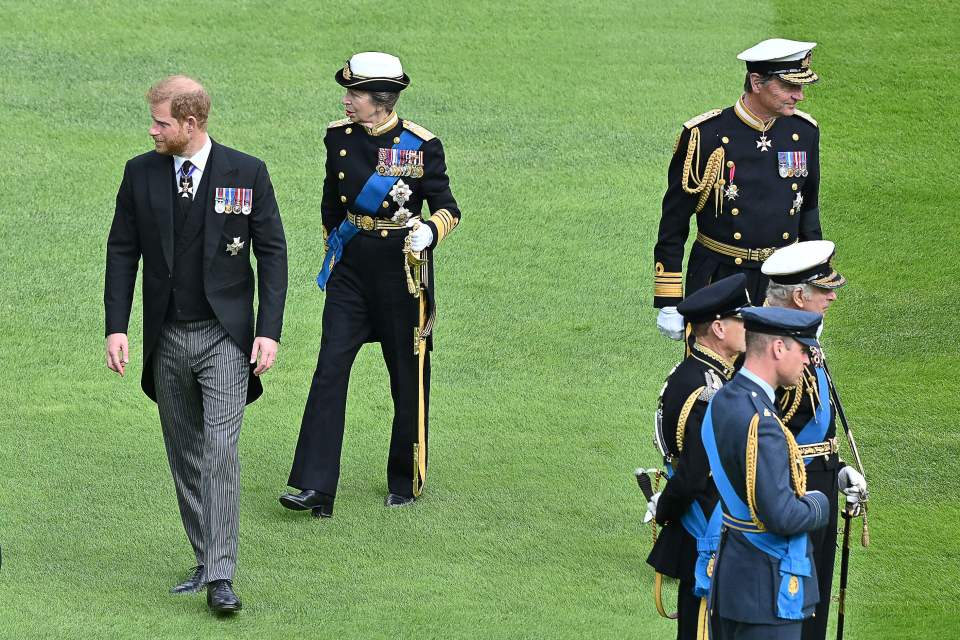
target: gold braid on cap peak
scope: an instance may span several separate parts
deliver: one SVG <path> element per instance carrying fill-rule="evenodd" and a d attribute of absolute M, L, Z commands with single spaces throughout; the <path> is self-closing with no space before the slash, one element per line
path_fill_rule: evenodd
<path fill-rule="evenodd" d="M 758 453 L 758 432 L 760 416 L 755 414 L 749 425 L 746 452 L 746 493 L 751 519 L 760 531 L 765 531 L 766 527 L 759 519 L 756 513 L 756 480 Z M 779 417 L 774 416 L 782 430 L 786 440 L 791 479 L 796 497 L 801 498 L 806 494 L 806 472 L 803 458 L 793 435 L 787 427 L 780 421 Z"/>
<path fill-rule="evenodd" d="M 721 194 L 721 188 L 724 182 L 721 176 L 725 157 L 725 151 L 723 146 L 717 147 L 707 159 L 702 178 L 699 174 L 700 158 L 700 132 L 698 127 L 693 127 L 690 131 L 690 135 L 685 158 L 681 186 L 686 193 L 693 195 L 699 194 L 699 199 L 694 214 L 702 211 L 712 191 L 715 199 L 715 214 L 719 214 L 722 201 Z"/>

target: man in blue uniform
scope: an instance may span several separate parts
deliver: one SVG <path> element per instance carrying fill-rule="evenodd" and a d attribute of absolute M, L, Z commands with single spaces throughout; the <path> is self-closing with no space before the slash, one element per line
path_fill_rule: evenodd
<path fill-rule="evenodd" d="M 715 630 L 721 638 L 752 639 L 799 639 L 803 619 L 811 615 L 820 597 L 808 533 L 827 525 L 830 501 L 819 491 L 807 491 L 804 461 L 791 432 L 780 422 L 775 402 L 775 389 L 797 380 L 809 360 L 808 347 L 817 346 L 816 331 L 823 317 L 814 313 L 777 308 L 743 308 L 747 350 L 744 364 L 731 382 L 718 391 L 708 407 L 701 430 L 711 472 L 722 501 L 723 525 L 711 591 L 711 609 Z"/>
<path fill-rule="evenodd" d="M 663 492 L 654 495 L 647 508 L 662 528 L 647 561 L 660 574 L 679 579 L 677 639 L 693 639 L 702 638 L 708 625 L 706 599 L 709 589 L 709 573 L 712 569 L 711 558 L 719 540 L 720 523 L 719 496 L 709 474 L 709 465 L 701 438 L 700 427 L 709 400 L 734 375 L 734 361 L 745 349 L 743 322 L 739 315 L 741 308 L 749 304 L 745 290 L 746 276 L 736 273 L 690 295 L 678 305 L 678 310 L 692 326 L 696 341 L 690 354 L 672 371 L 663 388 L 656 417 L 655 443 L 664 457 L 669 482 Z M 659 604 L 659 587 L 661 580 L 658 575 L 656 596 Z"/>
<path fill-rule="evenodd" d="M 811 347 L 811 360 L 800 377 L 791 385 L 777 389 L 777 402 L 783 421 L 795 437 L 806 465 L 807 488 L 821 491 L 830 498 L 830 513 L 828 525 L 810 534 L 821 597 L 814 616 L 804 621 L 802 637 L 806 640 L 823 640 L 826 636 L 837 542 L 838 502 L 835 498 L 839 489 L 846 495 L 848 509 L 856 510 L 860 500 L 867 495 L 867 483 L 860 472 L 839 460 L 835 421 L 835 409 L 831 400 L 831 381 L 827 373 L 825 356 L 822 349 Z M 821 240 L 798 243 L 777 251 L 762 265 L 762 272 L 770 278 L 767 293 L 767 304 L 774 307 L 811 311 L 825 315 L 846 280 L 831 264 L 836 250 L 833 242 Z"/>
<path fill-rule="evenodd" d="M 771 38 L 743 52 L 737 57 L 747 63 L 744 92 L 733 107 L 708 111 L 687 121 L 679 135 L 668 171 L 668 187 L 663 199 L 657 244 L 654 249 L 655 273 L 654 307 L 661 309 L 656 320 L 661 333 L 676 340 L 683 339 L 684 324 L 675 307 L 684 295 L 683 256 L 692 216 L 696 217 L 697 234 L 687 263 L 686 295 L 732 273 L 746 273 L 751 301 L 762 301 L 767 280 L 760 271 L 761 263 L 777 249 L 800 240 L 820 239 L 819 192 L 819 133 L 816 120 L 795 107 L 804 97 L 804 87 L 819 79 L 810 67 L 810 54 L 816 43 Z"/>

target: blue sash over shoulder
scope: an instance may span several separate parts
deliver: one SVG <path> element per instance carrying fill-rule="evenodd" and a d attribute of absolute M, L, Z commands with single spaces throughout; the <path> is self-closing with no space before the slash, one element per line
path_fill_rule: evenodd
<path fill-rule="evenodd" d="M 824 440 L 830 424 L 831 412 L 829 382 L 823 367 L 814 367 L 816 375 L 818 388 L 819 404 L 811 419 L 795 437 L 797 443 L 801 445 L 817 443 Z M 805 464 L 809 464 L 815 457 L 804 457 Z"/>
<path fill-rule="evenodd" d="M 702 427 L 702 438 L 709 460 L 713 478 L 721 496 L 724 508 L 722 518 L 724 525 L 741 532 L 754 547 L 780 561 L 779 568 L 781 580 L 777 596 L 777 616 L 782 619 L 802 620 L 804 595 L 802 578 L 811 576 L 811 567 L 807 554 L 808 536 L 806 532 L 787 537 L 760 530 L 751 518 L 749 506 L 740 499 L 722 466 L 716 442 L 712 417 L 713 399 L 708 406 Z M 762 409 L 754 398 L 758 412 L 762 414 Z"/>
<path fill-rule="evenodd" d="M 324 256 L 321 270 L 317 277 L 317 283 L 320 289 L 324 290 L 335 265 L 342 257 L 344 247 L 359 231 L 358 227 L 345 218 L 338 228 L 332 231 L 327 238 L 327 250 Z M 379 210 L 381 203 L 390 190 L 400 177 L 381 175 L 374 171 L 354 201 L 353 208 L 367 215 L 375 215 Z M 399 136 L 400 140 L 391 148 L 401 150 L 417 150 L 423 144 L 423 140 L 405 129 Z"/>

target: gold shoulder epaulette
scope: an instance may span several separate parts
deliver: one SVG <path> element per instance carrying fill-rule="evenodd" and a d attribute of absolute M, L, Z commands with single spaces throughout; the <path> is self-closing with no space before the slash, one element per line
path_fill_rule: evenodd
<path fill-rule="evenodd" d="M 403 127 L 419 137 L 425 142 L 432 140 L 436 137 L 433 133 L 421 126 L 409 120 L 403 120 Z"/>
<path fill-rule="evenodd" d="M 816 119 L 812 117 L 809 113 L 796 109 L 795 111 L 795 115 L 807 121 L 815 127 L 818 127 L 818 123 Z"/>
<path fill-rule="evenodd" d="M 352 123 L 351 118 L 344 118 L 339 120 L 333 121 L 328 124 L 328 129 L 336 128 L 348 125 Z"/>
<path fill-rule="evenodd" d="M 684 123 L 684 128 L 690 129 L 698 125 L 719 115 L 722 111 L 722 109 L 713 109 L 697 116 Z"/>

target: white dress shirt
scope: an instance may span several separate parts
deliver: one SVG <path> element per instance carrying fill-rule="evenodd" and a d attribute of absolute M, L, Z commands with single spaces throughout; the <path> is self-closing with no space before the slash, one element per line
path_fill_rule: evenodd
<path fill-rule="evenodd" d="M 191 157 L 173 156 L 174 160 L 174 180 L 175 186 L 179 191 L 180 181 L 180 169 L 184 162 L 188 160 L 193 164 L 195 168 L 191 174 L 192 181 L 191 194 L 191 198 L 195 195 L 198 186 L 206 166 L 212 146 L 210 137 L 206 135 L 206 141 L 199 151 Z"/>

